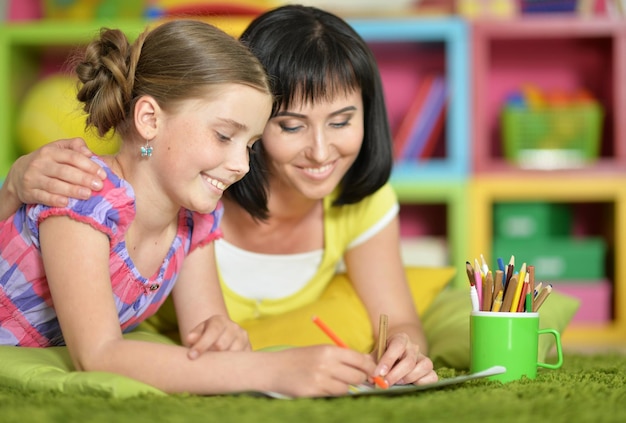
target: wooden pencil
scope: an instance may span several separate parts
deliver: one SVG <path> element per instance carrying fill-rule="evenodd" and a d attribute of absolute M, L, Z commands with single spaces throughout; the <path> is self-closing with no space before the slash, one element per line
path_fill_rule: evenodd
<path fill-rule="evenodd" d="M 516 274 L 511 277 L 511 278 L 505 290 L 504 294 L 504 298 L 502 303 L 501 310 L 505 312 L 509 312 L 511 310 L 511 306 L 517 289 L 518 281 L 518 275 Z"/>
<path fill-rule="evenodd" d="M 514 264 L 515 260 L 513 254 L 510 259 L 509 263 L 507 266 L 505 281 L 504 286 L 505 294 L 507 289 L 514 272 Z"/>
<path fill-rule="evenodd" d="M 526 272 L 526 263 L 523 263 L 520 269 L 518 276 L 518 282 L 516 290 L 513 299 L 510 310 L 512 312 L 517 312 L 519 303 L 521 301 L 522 289 L 524 285 Z"/>
<path fill-rule="evenodd" d="M 489 267 L 483 255 L 484 254 L 480 254 L 481 261 L 482 265 L 482 274 L 486 276 L 489 271 Z"/>
<path fill-rule="evenodd" d="M 525 278 L 520 295 L 519 302 L 516 311 L 519 312 L 524 312 L 525 310 L 526 295 L 529 291 L 530 287 L 529 279 L 529 275 L 530 274 L 526 273 Z"/>
<path fill-rule="evenodd" d="M 388 318 L 387 314 L 381 314 L 379 318 L 378 346 L 377 353 L 377 363 L 380 361 L 386 349 L 387 336 Z"/>
<path fill-rule="evenodd" d="M 527 292 L 527 293 L 531 293 L 529 297 L 530 299 L 529 303 L 526 308 L 532 311 L 534 302 L 535 279 L 535 268 L 533 265 L 529 265 L 527 270 L 529 277 L 529 288 Z"/>
<path fill-rule="evenodd" d="M 503 298 L 503 290 L 504 289 L 500 288 L 493 303 L 493 305 L 491 311 L 494 312 L 499 312 L 501 309 Z"/>
<path fill-rule="evenodd" d="M 549 284 L 547 286 L 543 287 L 536 300 L 533 306 L 532 312 L 537 312 L 542 305 L 545 301 L 552 291 L 552 286 L 553 285 Z"/>
<path fill-rule="evenodd" d="M 479 303 L 479 308 L 482 304 L 482 299 L 483 295 L 482 282 L 484 278 L 478 262 L 478 259 L 475 259 L 474 272 L 475 282 Z"/>
<path fill-rule="evenodd" d="M 466 271 L 470 285 L 474 285 L 475 282 L 474 271 L 470 262 L 468 261 L 466 261 Z"/>
<path fill-rule="evenodd" d="M 490 311 L 492 307 L 493 297 L 493 275 L 491 270 L 489 270 L 486 275 L 486 276 L 483 280 L 483 289 L 482 304 L 481 311 Z"/>
<path fill-rule="evenodd" d="M 493 283 L 493 300 L 491 301 L 495 301 L 497 295 L 499 290 L 503 288 L 502 277 L 503 279 L 504 272 L 500 270 L 496 270 L 495 275 L 495 277 Z"/>

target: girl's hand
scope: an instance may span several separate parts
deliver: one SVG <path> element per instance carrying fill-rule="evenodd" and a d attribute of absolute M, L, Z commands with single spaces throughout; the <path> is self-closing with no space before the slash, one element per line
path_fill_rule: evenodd
<path fill-rule="evenodd" d="M 317 345 L 308 347 L 292 348 L 270 354 L 280 354 L 277 366 L 273 371 L 276 377 L 272 379 L 270 386 L 271 390 L 295 397 L 312 397 L 345 395 L 348 391 L 350 385 L 356 385 L 364 383 L 372 379 L 376 366 L 371 356 L 352 350 L 331 345 Z"/>
<path fill-rule="evenodd" d="M 7 182 L 11 184 L 20 201 L 27 204 L 40 203 L 55 207 L 67 206 L 68 198 L 87 199 L 91 196 L 92 190 L 97 191 L 101 189 L 103 185 L 102 180 L 106 179 L 106 174 L 102 168 L 88 158 L 94 155 L 87 147 L 82 138 L 60 140 L 47 144 L 27 155 L 20 157 L 14 164 Z"/>
<path fill-rule="evenodd" d="M 427 384 L 436 382 L 439 378 L 433 368 L 433 364 L 430 359 L 420 352 L 418 345 L 412 343 L 408 335 L 404 333 L 398 333 L 389 337 L 387 341 L 387 347 L 377 366 L 376 375 L 380 375 L 388 382 L 390 386 L 396 384 Z"/>
<path fill-rule="evenodd" d="M 214 315 L 198 325 L 186 336 L 185 344 L 189 346 L 188 358 L 193 359 L 198 357 L 203 353 L 207 351 L 251 351 L 248 335 L 246 331 L 227 317 L 223 315 Z"/>

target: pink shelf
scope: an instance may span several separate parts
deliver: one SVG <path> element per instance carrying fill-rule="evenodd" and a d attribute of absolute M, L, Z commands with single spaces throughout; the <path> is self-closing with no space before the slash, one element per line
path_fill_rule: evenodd
<path fill-rule="evenodd" d="M 600 323 L 605 324 L 610 322 L 612 318 L 612 306 L 611 302 L 612 286 L 610 282 L 606 280 L 600 280 L 598 281 L 561 281 L 553 283 L 554 289 L 560 293 L 571 296 L 580 300 L 580 306 L 572 320 L 572 324 L 591 323 L 597 324 Z"/>
<path fill-rule="evenodd" d="M 503 157 L 499 118 L 501 108 L 508 94 L 518 89 L 524 84 L 532 84 L 540 88 L 570 90 L 585 87 L 602 104 L 605 114 L 602 132 L 600 158 L 587 167 L 574 169 L 577 173 L 581 171 L 596 173 L 615 172 L 626 172 L 626 122 L 623 118 L 626 112 L 626 26 L 622 21 L 603 19 L 581 19 L 561 17 L 530 17 L 523 20 L 509 21 L 478 21 L 472 24 L 472 77 L 474 94 L 472 99 L 473 127 L 472 133 L 473 167 L 474 172 L 516 172 L 533 173 L 537 171 L 521 169 Z M 556 172 L 568 174 L 567 170 Z"/>

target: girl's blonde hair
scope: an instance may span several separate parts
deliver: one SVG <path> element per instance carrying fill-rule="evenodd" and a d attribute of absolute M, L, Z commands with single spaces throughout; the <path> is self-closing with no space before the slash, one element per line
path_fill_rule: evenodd
<path fill-rule="evenodd" d="M 230 83 L 245 84 L 269 95 L 271 91 L 264 68 L 253 54 L 237 40 L 219 29 L 207 23 L 194 20 L 173 20 L 162 24 L 151 30 L 146 30 L 131 44 L 121 30 L 102 28 L 98 37 L 89 44 L 81 55 L 74 59 L 74 68 L 81 84 L 77 97 L 84 105 L 84 110 L 87 114 L 87 126 L 93 126 L 101 137 L 112 128 L 123 137 L 133 130 L 133 109 L 136 99 L 144 95 L 153 96 L 164 110 L 172 112 L 181 101 L 206 96 L 213 85 Z"/>

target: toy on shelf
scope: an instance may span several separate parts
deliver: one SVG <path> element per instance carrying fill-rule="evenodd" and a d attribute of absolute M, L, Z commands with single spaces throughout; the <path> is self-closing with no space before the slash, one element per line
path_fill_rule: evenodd
<path fill-rule="evenodd" d="M 76 97 L 77 83 L 76 79 L 63 74 L 52 74 L 37 82 L 27 93 L 17 112 L 16 131 L 19 145 L 23 153 L 28 153 L 51 141 L 62 138 L 83 137 L 90 148 L 97 154 L 102 155 L 115 153 L 119 147 L 119 140 L 117 136 L 108 135 L 102 138 L 98 137 L 95 131 L 85 131 L 86 116 L 82 110 Z"/>
<path fill-rule="evenodd" d="M 599 103 L 586 91 L 581 89 L 575 92 L 543 91 L 533 85 L 526 85 L 518 92 L 513 93 L 508 97 L 501 116 L 502 136 L 505 157 L 521 167 L 529 169 L 557 169 L 583 167 L 596 159 L 599 153 L 603 110 Z"/>

